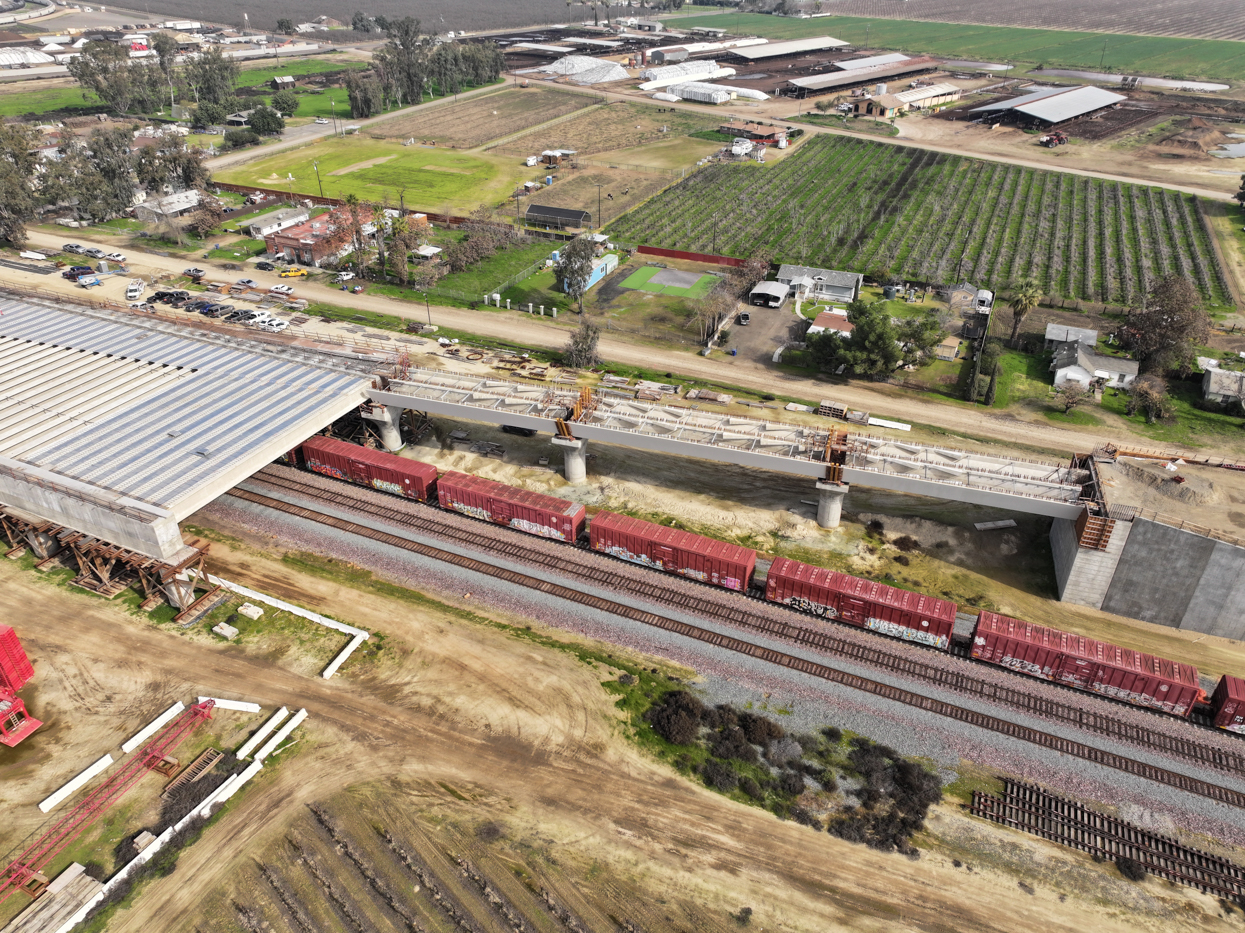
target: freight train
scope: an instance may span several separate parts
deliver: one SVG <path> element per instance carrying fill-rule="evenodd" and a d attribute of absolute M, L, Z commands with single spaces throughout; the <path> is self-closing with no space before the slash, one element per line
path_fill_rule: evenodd
<path fill-rule="evenodd" d="M 583 505 L 457 472 L 439 473 L 432 465 L 318 435 L 282 457 L 282 461 L 323 475 L 408 498 L 538 536 L 588 548 L 636 564 L 745 594 L 754 592 L 767 602 L 950 653 L 958 609 L 955 603 L 780 557 L 772 561 L 762 588 L 754 589 L 757 555 L 752 549 L 602 510 L 589 522 Z M 1197 710 L 1209 713 L 1215 726 L 1245 735 L 1245 680 L 1225 674 L 1209 700 L 1199 685 L 1198 671 L 1193 667 L 1096 640 L 982 610 L 972 633 L 968 656 L 992 666 L 1187 719 Z"/>

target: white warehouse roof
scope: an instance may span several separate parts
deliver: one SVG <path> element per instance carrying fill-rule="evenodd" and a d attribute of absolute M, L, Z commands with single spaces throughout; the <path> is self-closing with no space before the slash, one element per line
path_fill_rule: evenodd
<path fill-rule="evenodd" d="M 1051 123 L 1058 123 L 1127 100 L 1127 96 L 1091 86 L 1076 86 L 1065 88 L 1048 88 L 1018 97 L 975 108 L 971 112 L 994 112 L 1012 110 Z"/>
<path fill-rule="evenodd" d="M 746 48 L 734 48 L 730 53 L 753 61 L 776 57 L 800 54 L 807 52 L 820 51 L 847 46 L 850 43 L 827 36 L 779 42 L 771 42 L 764 45 Z"/>
<path fill-rule="evenodd" d="M 843 70 L 850 70 L 900 62 L 909 60 L 910 57 L 898 52 L 839 61 L 834 63 L 834 67 Z"/>
<path fill-rule="evenodd" d="M 905 103 L 912 104 L 933 97 L 938 97 L 959 92 L 963 89 L 951 83 L 941 83 L 923 87 L 913 88 L 895 93 L 892 95 Z"/>

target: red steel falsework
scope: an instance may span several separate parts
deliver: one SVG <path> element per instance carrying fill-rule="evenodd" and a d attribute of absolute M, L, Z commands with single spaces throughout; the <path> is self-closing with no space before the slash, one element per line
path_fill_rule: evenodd
<path fill-rule="evenodd" d="M 185 710 L 150 741 L 131 756 L 115 774 L 51 827 L 0 873 L 0 904 L 22 889 L 37 897 L 45 883 L 40 872 L 48 867 L 56 855 L 74 840 L 170 752 L 203 721 L 210 719 L 214 701 L 206 700 Z"/>

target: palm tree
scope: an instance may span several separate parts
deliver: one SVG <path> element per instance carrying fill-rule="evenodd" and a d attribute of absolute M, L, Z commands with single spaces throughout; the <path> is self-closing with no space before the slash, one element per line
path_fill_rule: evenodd
<path fill-rule="evenodd" d="M 1011 285 L 1012 295 L 1008 304 L 1012 317 L 1011 342 L 1015 343 L 1021 324 L 1029 312 L 1038 305 L 1042 297 L 1041 289 L 1034 279 L 1025 277 L 1016 281 Z"/>

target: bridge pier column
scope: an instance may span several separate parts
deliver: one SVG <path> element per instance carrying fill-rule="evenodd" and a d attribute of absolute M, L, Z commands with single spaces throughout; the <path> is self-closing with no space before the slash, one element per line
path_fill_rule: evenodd
<path fill-rule="evenodd" d="M 583 484 L 586 480 L 586 474 L 587 440 L 558 436 L 554 436 L 553 441 L 554 445 L 561 447 L 564 451 L 564 477 L 570 484 Z"/>
<path fill-rule="evenodd" d="M 381 436 L 381 440 L 386 450 L 392 453 L 402 450 L 405 445 L 402 440 L 399 426 L 404 409 L 398 406 L 374 404 L 362 408 L 361 413 L 364 418 L 373 422 L 379 429 Z"/>
<path fill-rule="evenodd" d="M 55 537 L 44 532 L 31 530 L 26 533 L 26 538 L 35 556 L 42 560 L 59 553 L 62 548 L 60 541 Z"/>
<path fill-rule="evenodd" d="M 834 528 L 839 526 L 841 517 L 842 503 L 850 488 L 849 484 L 817 481 L 816 487 L 819 491 L 819 497 L 817 513 L 817 524 L 824 528 Z"/>
<path fill-rule="evenodd" d="M 170 605 L 179 610 L 188 608 L 194 601 L 194 583 L 187 574 L 182 573 L 175 576 L 162 586 Z"/>

